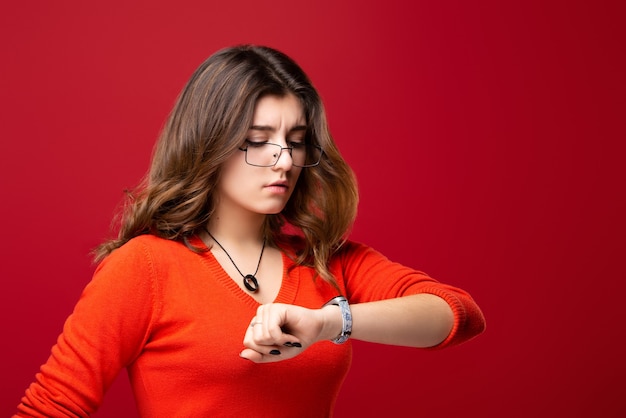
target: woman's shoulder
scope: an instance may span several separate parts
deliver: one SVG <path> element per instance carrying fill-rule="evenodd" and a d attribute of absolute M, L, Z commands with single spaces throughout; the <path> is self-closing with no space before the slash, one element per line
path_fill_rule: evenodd
<path fill-rule="evenodd" d="M 183 243 L 177 240 L 168 239 L 164 238 L 151 234 L 143 234 L 135 237 L 131 239 L 120 248 L 125 247 L 144 247 L 151 248 L 159 250 L 162 249 L 171 250 L 181 246 L 185 247 Z"/>
<path fill-rule="evenodd" d="M 111 252 L 102 262 L 104 264 L 112 262 L 137 262 L 141 260 L 152 262 L 156 262 L 160 260 L 165 260 L 174 257 L 179 257 L 180 255 L 192 251 L 182 242 L 163 238 L 150 234 L 142 234 L 131 239 L 118 248 Z"/>
<path fill-rule="evenodd" d="M 340 262 L 357 257 L 372 255 L 377 256 L 383 256 L 371 247 L 361 242 L 349 239 L 345 239 L 335 250 L 331 255 L 330 262 Z M 287 253 L 297 256 L 306 250 L 306 241 L 304 237 L 297 235 L 285 235 L 280 238 L 280 242 L 277 243 L 280 249 Z"/>
<path fill-rule="evenodd" d="M 142 234 L 131 239 L 121 246 L 118 250 L 127 251 L 131 252 L 136 251 L 147 250 L 161 252 L 166 252 L 179 249 L 181 247 L 185 247 L 184 243 L 174 240 L 162 238 L 151 234 Z"/>
<path fill-rule="evenodd" d="M 334 256 L 343 257 L 350 257 L 362 255 L 370 253 L 378 254 L 373 248 L 368 245 L 358 241 L 348 239 L 342 243 L 336 251 Z"/>

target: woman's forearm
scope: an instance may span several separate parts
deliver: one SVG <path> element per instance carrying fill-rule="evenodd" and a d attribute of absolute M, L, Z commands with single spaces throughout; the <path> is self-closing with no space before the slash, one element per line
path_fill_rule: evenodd
<path fill-rule="evenodd" d="M 418 294 L 392 299 L 350 305 L 352 316 L 351 338 L 364 341 L 391 345 L 415 347 L 433 347 L 446 340 L 453 328 L 455 320 L 453 311 L 446 301 L 438 296 L 427 293 Z M 263 363 L 280 361 L 295 357 L 310 345 L 322 340 L 334 340 L 341 334 L 344 321 L 340 306 L 328 305 L 320 309 L 310 309 L 299 306 L 279 303 L 260 305 L 244 335 L 244 349 L 239 356 L 257 363 Z"/>
<path fill-rule="evenodd" d="M 352 317 L 353 324 L 351 338 L 376 343 L 414 347 L 430 347 L 441 343 L 449 334 L 452 329 L 454 321 L 454 316 L 451 308 L 443 299 L 435 295 L 423 293 L 394 299 L 372 302 L 351 305 Z M 342 324 L 341 315 L 337 306 L 330 306 L 323 309 L 327 312 L 324 333 L 329 339 L 336 337 L 341 330 Z"/>

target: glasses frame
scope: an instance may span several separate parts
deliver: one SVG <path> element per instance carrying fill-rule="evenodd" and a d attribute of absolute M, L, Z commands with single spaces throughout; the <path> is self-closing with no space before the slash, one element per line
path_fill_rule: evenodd
<path fill-rule="evenodd" d="M 247 153 L 249 145 L 247 144 L 243 147 L 239 147 L 238 149 L 246 153 L 245 158 L 246 164 L 257 167 L 274 167 L 278 162 L 282 154 L 283 150 L 288 150 L 289 154 L 292 159 L 292 165 L 296 167 L 303 168 L 308 168 L 318 166 L 322 158 L 324 152 L 321 146 L 313 144 L 303 144 L 304 146 L 313 147 L 319 150 L 320 154 L 316 164 L 300 165 L 294 163 L 292 154 L 294 147 L 283 147 L 279 144 L 268 142 L 263 142 L 262 145 L 272 145 L 281 148 L 279 152 L 278 157 L 274 163 L 270 165 L 265 165 L 253 164 L 248 161 L 248 153 Z"/>

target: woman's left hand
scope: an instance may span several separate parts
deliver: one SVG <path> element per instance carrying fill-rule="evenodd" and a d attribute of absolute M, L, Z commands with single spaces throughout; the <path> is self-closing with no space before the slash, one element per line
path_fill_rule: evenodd
<path fill-rule="evenodd" d="M 246 348 L 240 353 L 241 357 L 257 363 L 266 363 L 280 361 L 295 357 L 315 342 L 325 339 L 330 339 L 339 334 L 341 327 L 341 315 L 338 306 L 328 306 L 321 309 L 309 309 L 300 306 L 276 303 L 260 305 L 255 316 L 246 330 L 243 343 Z"/>

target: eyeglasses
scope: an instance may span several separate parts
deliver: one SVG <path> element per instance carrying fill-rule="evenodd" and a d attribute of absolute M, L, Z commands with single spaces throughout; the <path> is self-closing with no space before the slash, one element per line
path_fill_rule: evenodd
<path fill-rule="evenodd" d="M 316 145 L 303 143 L 291 142 L 289 147 L 282 147 L 281 145 L 267 142 L 256 142 L 246 141 L 246 146 L 239 148 L 242 151 L 246 152 L 245 160 L 247 164 L 260 167 L 270 167 L 275 166 L 282 154 L 282 150 L 287 150 L 292 158 L 292 164 L 297 167 L 313 167 L 319 164 L 323 151 L 321 147 Z"/>

